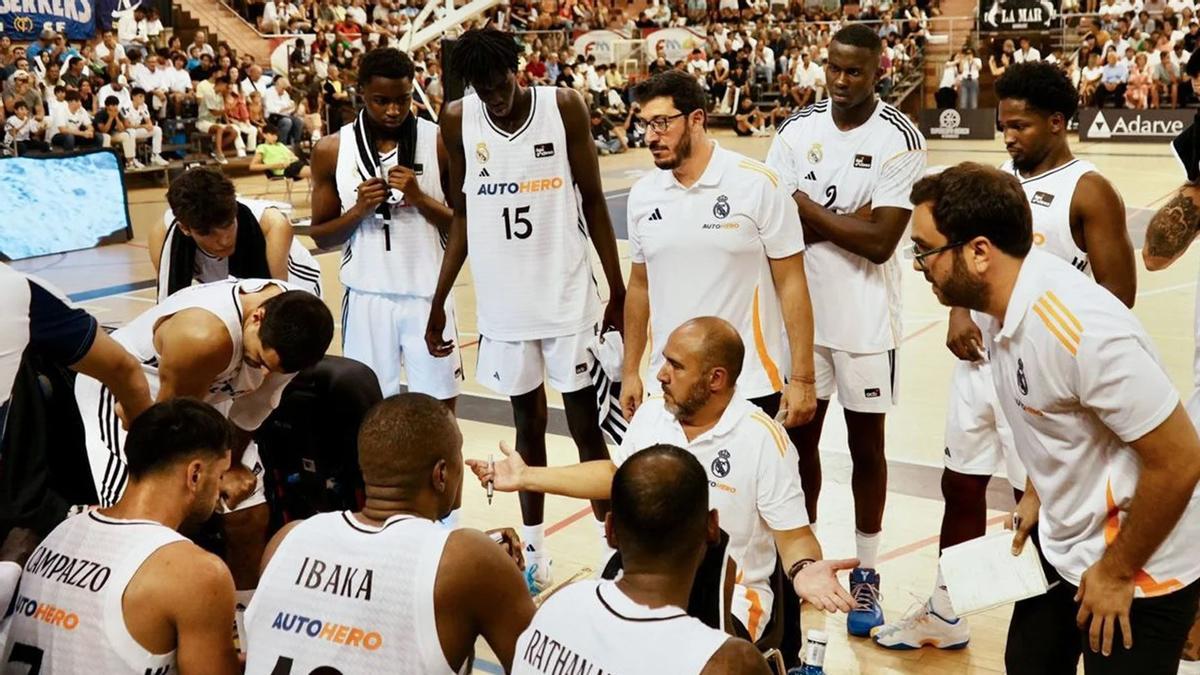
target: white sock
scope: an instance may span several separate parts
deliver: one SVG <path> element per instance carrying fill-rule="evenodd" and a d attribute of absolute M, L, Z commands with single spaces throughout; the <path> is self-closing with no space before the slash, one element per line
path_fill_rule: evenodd
<path fill-rule="evenodd" d="M 930 602 L 933 611 L 943 618 L 951 622 L 958 618 L 953 608 L 943 576 L 942 572 L 939 564 L 937 578 Z"/>
<path fill-rule="evenodd" d="M 1178 671 L 1178 675 L 1200 675 L 1200 661 L 1190 661 L 1181 659 Z"/>
<path fill-rule="evenodd" d="M 616 549 L 609 546 L 605 534 L 605 522 L 602 520 L 594 520 L 599 537 L 600 549 L 600 564 L 597 570 L 598 574 L 603 572 L 612 556 L 616 553 Z"/>
<path fill-rule="evenodd" d="M 448 530 L 452 531 L 458 529 L 460 526 L 461 508 L 453 510 L 439 522 Z"/>
<path fill-rule="evenodd" d="M 521 534 L 525 549 L 526 558 L 533 556 L 544 556 L 544 524 L 530 526 L 528 525 L 522 526 Z"/>
<path fill-rule="evenodd" d="M 859 559 L 861 568 L 870 569 L 876 569 L 879 546 L 880 545 L 881 533 L 866 534 L 860 531 L 856 530 L 855 534 L 856 546 L 856 557 Z"/>

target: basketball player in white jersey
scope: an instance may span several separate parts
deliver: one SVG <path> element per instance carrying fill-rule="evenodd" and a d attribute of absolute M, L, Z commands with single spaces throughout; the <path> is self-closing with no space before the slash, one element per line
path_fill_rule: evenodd
<path fill-rule="evenodd" d="M 1172 141 L 1171 149 L 1185 171 L 1185 182 L 1174 197 L 1154 214 L 1147 229 L 1142 258 L 1148 271 L 1157 271 L 1166 269 L 1182 256 L 1200 232 L 1200 130 L 1194 122 Z M 1200 429 L 1200 293 L 1197 293 L 1194 320 L 1194 332 L 1197 337 L 1193 360 L 1193 391 L 1185 406 L 1191 422 Z M 1184 648 L 1179 670 L 1180 675 L 1200 675 L 1200 616 L 1191 629 Z M 1200 50 L 1196 50 L 1187 64 L 1187 72 L 1196 90 L 1200 92 Z"/>
<path fill-rule="evenodd" d="M 157 276 L 158 302 L 195 282 L 202 284 L 229 278 L 271 278 L 286 281 L 321 296 L 320 268 L 312 255 L 294 235 L 290 220 L 282 212 L 261 202 L 244 202 L 237 200 L 234 183 L 217 169 L 198 166 L 171 182 L 167 195 L 168 207 L 161 222 L 153 226 L 148 237 L 147 248 Z"/>
<path fill-rule="evenodd" d="M 1077 92 L 1065 74 L 1050 63 L 1035 62 L 1012 65 L 996 83 L 1000 122 L 1010 159 L 1000 168 L 1018 178 L 1030 203 L 1034 246 L 1067 261 L 1098 282 L 1129 307 L 1136 296 L 1136 273 L 1133 249 L 1126 228 L 1124 203 L 1114 188 L 1091 163 L 1074 157 L 1069 146 L 1067 125 L 1077 109 Z M 951 309 L 947 346 L 960 360 L 955 366 L 946 424 L 942 489 L 945 503 L 940 540 L 942 550 L 985 534 L 987 488 L 991 475 L 1003 467 L 1018 499 L 1027 478 L 1013 447 L 1012 434 L 996 396 L 987 355 L 994 328 L 992 320 L 963 308 Z M 929 644 L 942 648 L 964 647 L 969 639 L 968 625 L 954 611 L 940 573 L 930 600 L 921 611 L 882 628 L 873 637 L 880 646 L 905 650 Z"/>
<path fill-rule="evenodd" d="M 223 516 L 223 526 L 229 539 L 228 561 L 240 589 L 253 589 L 266 536 L 267 510 L 261 481 L 244 453 L 253 433 L 277 406 L 283 390 L 297 372 L 321 360 L 333 336 L 332 316 L 324 303 L 312 293 L 294 288 L 282 281 L 230 279 L 180 290 L 113 333 L 112 337 L 142 363 L 153 396 L 158 402 L 184 396 L 198 398 L 222 409 L 234 425 L 233 466 L 222 478 L 223 507 L 233 512 Z M 125 434 L 116 420 L 116 404 L 110 391 L 95 379 L 80 376 L 76 381 L 75 393 L 84 425 L 89 460 L 100 506 L 109 506 L 119 498 L 126 485 Z"/>
<path fill-rule="evenodd" d="M 399 393 L 402 363 L 409 391 L 426 393 L 453 406 L 460 389 L 462 370 L 460 357 L 438 359 L 429 353 L 423 337 L 443 255 L 443 240 L 453 213 L 445 203 L 444 187 L 448 174 L 448 161 L 435 124 L 412 113 L 414 66 L 408 55 L 390 47 L 367 52 L 358 71 L 358 84 L 365 103 L 356 120 L 320 140 L 313 153 L 313 225 L 305 230 L 323 246 L 344 245 L 340 277 L 346 289 L 343 304 L 343 355 L 369 365 L 378 377 L 384 397 Z M 448 316 L 445 339 L 455 339 L 452 295 L 443 303 Z"/>
<path fill-rule="evenodd" d="M 830 98 L 800 110 L 781 124 L 766 161 L 793 194 L 804 229 L 806 271 L 813 308 L 817 410 L 812 422 L 790 433 L 797 446 L 810 521 L 816 522 L 821 476 L 818 448 L 827 405 L 835 391 L 845 413 L 849 449 L 853 462 L 852 485 L 855 507 L 856 551 L 863 567 L 851 574 L 850 585 L 858 607 L 847 620 L 849 634 L 863 637 L 883 622 L 876 568 L 887 489 L 887 468 L 884 450 L 885 416 L 896 400 L 896 351 L 901 340 L 899 262 L 894 252 L 912 213 L 908 199 L 912 184 L 922 175 L 926 161 L 924 137 L 900 111 L 875 97 L 875 86 L 880 76 L 881 39 L 867 26 L 854 23 L 836 32 L 830 45 L 826 73 Z M 870 205 L 869 217 L 856 213 Z"/>
<path fill-rule="evenodd" d="M 462 437 L 452 413 L 435 399 L 423 394 L 407 393 L 382 400 L 365 417 L 358 436 L 359 460 L 365 485 L 365 502 L 362 511 L 327 513 L 287 524 L 271 541 L 264 557 L 261 583 L 246 613 L 247 674 L 331 672 L 449 674 L 469 671 L 472 651 L 478 636 L 486 640 L 508 672 L 517 639 L 535 611 L 517 565 L 490 537 L 474 529 L 447 530 L 435 523 L 460 506 L 463 475 Z"/>
<path fill-rule="evenodd" d="M 594 359 L 587 350 L 603 327 L 623 330 L 624 287 L 614 235 L 600 181 L 596 148 L 591 139 L 589 112 L 581 95 L 567 88 L 522 87 L 517 80 L 519 49 L 512 35 L 489 28 L 464 32 L 450 53 L 450 65 L 476 93 L 447 104 L 439 122 L 450 159 L 450 200 L 455 212 L 425 336 L 431 354 L 450 357 L 455 344 L 446 338 L 445 303 L 470 250 L 480 337 L 476 376 L 480 383 L 512 401 L 517 451 L 532 465 L 545 466 L 547 409 L 544 380 L 561 393 L 568 426 L 583 461 L 607 458 L 607 450 L 599 426 L 597 398 L 589 374 Z M 527 569 L 533 591 L 550 581 L 549 559 L 543 553 L 543 495 L 521 494 Z M 599 326 L 600 304 L 588 249 L 589 240 L 595 248 L 608 283 L 609 301 Z M 602 526 L 603 504 L 592 503 L 598 529 Z"/>
<path fill-rule="evenodd" d="M 826 560 L 807 519 L 799 477 L 793 469 L 798 459 L 781 426 L 756 406 L 736 393 L 745 348 L 734 326 L 719 317 L 697 317 L 673 331 L 664 347 L 665 363 L 657 376 L 664 395 L 644 401 L 631 421 L 623 442 L 610 460 L 597 460 L 564 467 L 532 467 L 502 444 L 503 459 L 494 463 L 468 459 L 468 464 L 484 486 L 490 480 L 499 491 L 529 490 L 578 498 L 607 499 L 611 494 L 613 473 L 635 452 L 662 443 L 677 445 L 692 454 L 709 470 L 709 502 L 718 511 L 721 528 L 728 533 L 728 553 L 738 571 L 731 601 L 717 617 L 723 627 L 726 612 L 733 615 L 732 633 L 758 643 L 773 630 L 774 617 L 780 615 L 787 630 L 786 594 L 777 594 L 772 579 L 779 558 L 796 595 L 823 611 L 850 611 L 854 601 L 837 579 L 838 570 L 854 568 L 858 560 Z M 698 619 L 713 616 L 705 607 L 688 607 Z M 697 579 L 697 585 L 712 587 L 725 579 Z"/>
<path fill-rule="evenodd" d="M 720 535 L 717 512 L 709 509 L 707 472 L 697 459 L 685 450 L 672 445 L 656 445 L 634 453 L 615 473 L 612 480 L 612 503 L 606 529 L 609 542 L 622 554 L 623 572 L 619 581 L 578 581 L 558 590 L 545 601 L 517 643 L 513 675 L 539 675 L 557 673 L 556 663 L 563 656 L 581 665 L 573 671 L 655 675 L 666 673 L 681 675 L 766 675 L 771 672 L 754 644 L 710 627 L 685 612 L 694 579 L 708 547 Z"/>
<path fill-rule="evenodd" d="M 222 473 L 230 467 L 230 428 L 225 418 L 208 404 L 188 399 L 178 399 L 154 405 L 132 423 L 125 448 L 130 481 L 121 499 L 112 505 L 69 518 L 48 535 L 26 562 L 17 595 L 9 610 L 10 632 L 3 659 L 5 673 L 232 675 L 242 672 L 229 634 L 234 617 L 234 586 L 229 571 L 219 558 L 202 550 L 180 533 L 199 526 L 212 515 L 218 502 Z"/>

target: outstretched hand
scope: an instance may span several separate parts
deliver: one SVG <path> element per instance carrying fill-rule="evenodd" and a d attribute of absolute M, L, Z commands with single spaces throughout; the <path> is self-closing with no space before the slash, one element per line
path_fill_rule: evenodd
<path fill-rule="evenodd" d="M 502 492 L 513 492 L 521 489 L 521 479 L 526 468 L 526 464 L 519 454 L 505 442 L 501 440 L 499 447 L 502 456 L 499 461 L 491 461 L 472 459 L 465 460 L 467 465 L 480 481 L 481 486 L 486 487 L 491 480 L 494 490 Z"/>

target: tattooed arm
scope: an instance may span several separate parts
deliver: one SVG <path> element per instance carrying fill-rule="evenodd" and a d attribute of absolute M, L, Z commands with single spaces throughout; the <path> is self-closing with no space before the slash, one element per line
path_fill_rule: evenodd
<path fill-rule="evenodd" d="M 1163 270 L 1170 265 L 1184 253 L 1200 229 L 1200 186 L 1184 185 L 1176 196 L 1154 214 L 1148 227 L 1142 255 L 1146 268 L 1151 271 Z"/>

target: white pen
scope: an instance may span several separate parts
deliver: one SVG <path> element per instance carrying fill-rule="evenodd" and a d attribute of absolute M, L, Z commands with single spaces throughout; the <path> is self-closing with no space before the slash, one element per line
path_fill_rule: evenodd
<path fill-rule="evenodd" d="M 486 486 L 487 498 L 489 507 L 492 503 L 494 491 L 493 481 L 490 477 Z M 494 476 L 494 462 L 493 455 L 489 453 L 489 470 Z"/>

